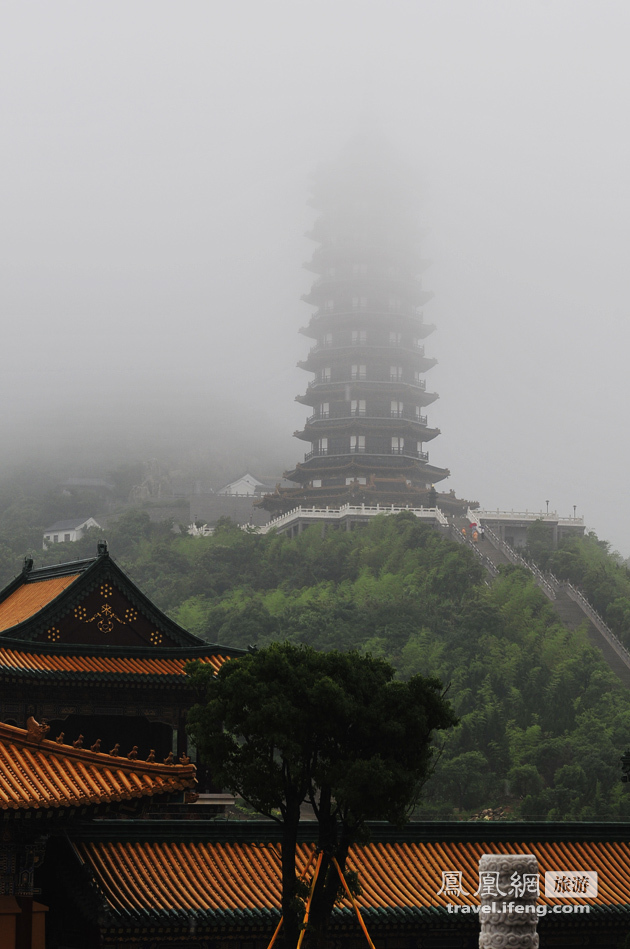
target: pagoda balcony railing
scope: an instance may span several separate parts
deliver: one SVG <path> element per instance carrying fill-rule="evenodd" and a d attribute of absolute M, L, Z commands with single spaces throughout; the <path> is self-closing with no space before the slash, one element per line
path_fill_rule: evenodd
<path fill-rule="evenodd" d="M 309 424 L 319 421 L 330 420 L 348 420 L 356 418 L 373 419 L 402 419 L 411 421 L 427 426 L 427 416 L 423 415 L 418 415 L 404 410 L 400 412 L 392 411 L 389 413 L 384 412 L 362 411 L 358 410 L 354 412 L 348 412 L 337 414 L 329 412 L 321 413 L 316 413 L 306 419 L 306 423 Z"/>
<path fill-rule="evenodd" d="M 362 349 L 378 350 L 383 349 L 396 349 L 405 351 L 409 351 L 421 356 L 425 356 L 425 349 L 424 345 L 419 343 L 387 340 L 369 342 L 365 339 L 361 340 L 351 341 L 343 344 L 324 341 L 311 348 L 308 353 L 308 357 L 316 355 L 324 351 L 328 352 Z"/>
<path fill-rule="evenodd" d="M 332 275 L 324 274 L 314 281 L 309 292 L 302 295 L 302 299 L 306 299 L 313 291 L 318 291 L 327 286 L 332 287 L 336 285 L 346 286 L 369 285 L 401 289 L 408 292 L 419 291 L 425 292 L 421 280 L 398 275 L 380 275 L 367 273 L 363 274 L 338 274 Z"/>
<path fill-rule="evenodd" d="M 309 389 L 317 386 L 326 385 L 348 385 L 354 382 L 365 382 L 380 385 L 390 385 L 394 383 L 402 384 L 412 386 L 423 391 L 426 391 L 426 380 L 415 380 L 411 381 L 404 378 L 400 379 L 393 377 L 389 377 L 386 379 L 378 379 L 370 378 L 370 375 L 360 376 L 357 374 L 356 378 L 334 379 L 313 379 L 308 384 Z"/>
<path fill-rule="evenodd" d="M 395 448 L 376 450 L 356 446 L 353 448 L 349 447 L 347 450 L 333 449 L 315 449 L 305 454 L 304 459 L 306 462 L 315 457 L 340 457 L 357 454 L 381 456 L 389 456 L 393 455 L 410 457 L 429 462 L 429 452 L 403 448 Z"/>
<path fill-rule="evenodd" d="M 428 462 L 429 456 L 428 452 L 424 451 L 416 450 L 409 450 L 405 448 L 401 447 L 392 447 L 389 452 L 390 454 L 399 455 L 410 455 Z"/>
<path fill-rule="evenodd" d="M 385 306 L 366 305 L 361 307 L 344 304 L 331 307 L 320 306 L 312 315 L 312 319 L 318 320 L 324 317 L 334 316 L 339 318 L 363 316 L 375 316 L 387 319 L 402 317 L 423 322 L 423 310 L 422 306 L 404 304 L 396 310 L 390 310 Z"/>
<path fill-rule="evenodd" d="M 435 324 L 425 323 L 422 311 L 410 312 L 404 311 L 393 313 L 372 307 L 368 309 L 359 311 L 346 307 L 340 307 L 334 310 L 318 310 L 312 316 L 307 326 L 301 328 L 299 332 L 316 340 L 320 337 L 321 333 L 341 327 L 355 328 L 357 324 L 371 326 L 381 330 L 399 326 L 410 335 L 417 333 L 420 338 L 424 339 L 435 331 Z"/>

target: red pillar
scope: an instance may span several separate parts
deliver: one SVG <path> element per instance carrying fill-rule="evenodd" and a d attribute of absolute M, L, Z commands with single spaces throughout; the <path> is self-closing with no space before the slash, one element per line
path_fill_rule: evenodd
<path fill-rule="evenodd" d="M 16 949 L 32 949 L 33 897 L 20 896 L 16 898 L 21 910 L 21 913 L 16 922 L 16 940 L 15 945 Z"/>
<path fill-rule="evenodd" d="M 5 949 L 16 949 L 17 945 L 16 939 L 17 921 L 21 914 L 21 910 L 15 897 L 11 896 L 0 896 L 0 945 Z"/>

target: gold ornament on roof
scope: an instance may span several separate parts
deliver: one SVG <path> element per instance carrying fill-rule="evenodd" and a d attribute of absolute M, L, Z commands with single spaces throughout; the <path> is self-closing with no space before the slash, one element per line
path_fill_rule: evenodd
<path fill-rule="evenodd" d="M 110 604 L 105 600 L 102 604 L 100 610 L 89 617 L 86 608 L 82 605 L 75 607 L 74 612 L 75 618 L 79 621 L 87 624 L 95 622 L 100 632 L 104 634 L 110 633 L 114 628 L 114 621 L 121 625 L 126 625 L 131 619 L 128 614 L 135 611 L 126 610 L 124 619 L 117 615 Z M 101 592 L 104 597 L 111 595 L 112 589 L 107 583 L 101 586 Z M 105 590 L 110 592 L 103 592 Z"/>

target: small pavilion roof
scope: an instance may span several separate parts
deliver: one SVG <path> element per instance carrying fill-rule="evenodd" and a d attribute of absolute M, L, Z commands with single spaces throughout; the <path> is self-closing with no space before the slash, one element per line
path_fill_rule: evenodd
<path fill-rule="evenodd" d="M 44 737 L 46 728 L 30 719 L 28 730 L 0 723 L 0 812 L 14 812 L 15 816 L 42 809 L 79 809 L 128 800 L 175 794 L 196 786 L 194 765 L 170 765 L 148 762 L 100 753 L 55 742 Z"/>

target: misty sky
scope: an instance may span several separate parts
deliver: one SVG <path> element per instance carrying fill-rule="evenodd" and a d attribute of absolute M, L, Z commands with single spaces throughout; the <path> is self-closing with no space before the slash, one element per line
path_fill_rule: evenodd
<path fill-rule="evenodd" d="M 544 510 L 584 514 L 589 525 L 628 556 L 628 428 L 630 340 L 628 287 L 630 167 L 630 7 L 626 3 L 337 0 L 237 2 L 139 0 L 80 2 L 4 1 L 0 14 L 0 102 L 3 134 L 0 311 L 2 315 L 2 437 L 5 460 L 41 450 L 41 464 L 56 441 L 80 449 L 95 438 L 138 450 L 143 423 L 164 417 L 174 434 L 221 451 L 222 418 L 234 426 L 242 457 L 261 458 L 261 443 L 269 443 L 280 470 L 300 460 L 305 445 L 290 437 L 309 411 L 292 400 L 311 377 L 294 366 L 310 345 L 297 331 L 312 310 L 298 299 L 314 278 L 301 267 L 315 246 L 302 236 L 314 217 L 308 206 L 308 175 L 319 162 L 334 158 L 368 113 L 417 172 L 423 198 L 425 253 L 433 262 L 423 281 L 435 294 L 424 315 L 439 328 L 425 346 L 439 361 L 426 383 L 441 394 L 429 417 L 444 433 L 429 446 L 431 462 L 452 470 L 445 487 L 489 507 Z"/>

